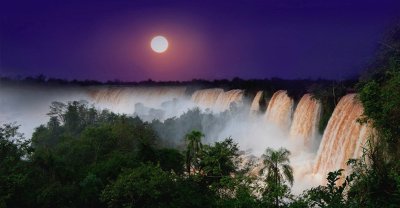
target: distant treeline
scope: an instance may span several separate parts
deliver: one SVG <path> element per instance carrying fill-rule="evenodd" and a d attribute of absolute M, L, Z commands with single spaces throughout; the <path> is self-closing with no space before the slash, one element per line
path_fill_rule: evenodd
<path fill-rule="evenodd" d="M 165 86 L 186 86 L 189 94 L 198 89 L 217 88 L 221 88 L 225 90 L 237 89 L 241 89 L 245 90 L 247 94 L 253 95 L 259 90 L 263 90 L 267 94 L 271 94 L 278 90 L 287 90 L 289 95 L 293 98 L 296 99 L 300 98 L 303 94 L 312 92 L 317 88 L 331 88 L 340 85 L 346 88 L 346 90 L 352 92 L 354 91 L 354 87 L 358 80 L 355 78 L 343 80 L 315 79 L 293 79 L 291 80 L 278 78 L 252 79 L 247 80 L 236 77 L 230 80 L 228 79 L 212 80 L 194 79 L 190 81 L 154 81 L 150 79 L 148 80 L 135 82 L 135 81 L 110 80 L 104 82 L 96 80 L 71 80 L 55 78 L 49 78 L 43 75 L 38 75 L 36 76 L 20 77 L 13 78 L 4 76 L 0 78 L 0 84 L 10 84 L 23 85 L 28 84 L 51 85 L 90 86 L 101 86 L 105 85 L 110 86 L 140 86 L 144 87 Z"/>

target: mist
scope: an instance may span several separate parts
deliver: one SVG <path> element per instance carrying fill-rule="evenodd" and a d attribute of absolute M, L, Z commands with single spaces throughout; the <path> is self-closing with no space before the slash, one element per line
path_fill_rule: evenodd
<path fill-rule="evenodd" d="M 49 118 L 46 114 L 49 112 L 49 107 L 53 101 L 65 102 L 84 100 L 98 109 L 108 109 L 116 113 L 139 117 L 150 124 L 164 142 L 172 147 L 179 147 L 184 148 L 184 138 L 187 133 L 195 129 L 202 131 L 205 135 L 203 142 L 209 144 L 231 137 L 239 146 L 245 157 L 253 159 L 257 166 L 262 166 L 260 158 L 266 148 L 270 147 L 276 149 L 283 147 L 291 151 L 291 164 L 294 169 L 295 182 L 293 188 L 294 193 L 299 193 L 303 190 L 321 182 L 321 180 L 313 176 L 311 172 L 317 148 L 310 148 L 304 144 L 303 139 L 290 136 L 288 127 L 290 123 L 275 122 L 267 117 L 264 112 L 250 112 L 251 98 L 245 97 L 242 90 L 225 91 L 221 89 L 212 89 L 200 90 L 191 95 L 187 91 L 185 87 L 110 87 L 106 86 L 94 87 L 58 87 L 50 88 L 43 86 L 5 86 L 0 89 L 1 104 L 0 113 L 1 123 L 15 122 L 20 126 L 20 130 L 29 140 L 35 128 L 42 124 L 46 124 Z M 286 106 L 292 109 L 287 110 L 287 117 L 293 112 L 293 106 Z M 290 122 L 290 118 L 285 120 Z M 318 135 L 314 137 L 322 137 Z"/>

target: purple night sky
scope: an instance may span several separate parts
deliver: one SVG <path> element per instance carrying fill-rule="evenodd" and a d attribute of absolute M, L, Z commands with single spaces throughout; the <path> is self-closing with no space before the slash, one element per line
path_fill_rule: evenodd
<path fill-rule="evenodd" d="M 11 0 L 0 3 L 0 76 L 23 76 L 43 74 L 49 77 L 72 79 L 82 79 L 138 81 L 147 79 L 160 80 L 190 80 L 194 78 L 213 79 L 240 77 L 245 79 L 277 77 L 286 78 L 348 78 L 361 72 L 371 59 L 386 30 L 400 17 L 400 0 L 279 0 L 241 1 L 192 1 L 106 0 L 75 1 L 35 0 L 25 1 Z M 163 35 L 169 40 L 170 47 L 166 53 L 156 55 L 149 47 L 151 38 L 158 34 Z"/>

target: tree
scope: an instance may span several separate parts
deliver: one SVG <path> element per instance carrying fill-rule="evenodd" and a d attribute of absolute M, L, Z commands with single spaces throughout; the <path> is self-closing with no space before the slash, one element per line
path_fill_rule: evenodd
<path fill-rule="evenodd" d="M 217 203 L 217 207 L 234 207 L 238 208 L 245 207 L 262 207 L 260 201 L 257 196 L 254 195 L 255 191 L 254 186 L 254 182 L 255 184 L 254 178 L 248 176 L 240 173 L 233 176 L 223 176 L 218 183 L 219 187 L 211 187 L 215 193 L 217 193 L 218 198 Z"/>
<path fill-rule="evenodd" d="M 365 166 L 362 172 L 356 172 L 357 176 L 350 190 L 349 194 L 353 200 L 363 204 L 363 206 L 372 206 L 370 207 L 383 206 L 390 207 L 400 203 L 400 164 L 399 160 L 400 156 L 400 68 L 400 53 L 397 52 L 390 57 L 384 57 L 385 61 L 380 66 L 378 72 L 373 77 L 373 79 L 367 80 L 359 84 L 360 91 L 359 98 L 363 105 L 364 109 L 364 116 L 360 121 L 364 122 L 373 127 L 374 131 L 368 141 L 369 145 L 364 154 L 367 160 L 357 165 Z M 397 47 L 397 51 L 400 49 L 400 30 L 397 30 L 396 44 L 390 44 Z"/>
<path fill-rule="evenodd" d="M 157 138 L 155 133 L 148 124 L 142 122 L 139 118 L 113 114 L 108 111 L 99 111 L 81 102 L 69 102 L 64 111 L 60 111 L 59 117 L 65 118 L 65 122 L 59 122 L 56 116 L 51 116 L 47 125 L 42 125 L 36 129 L 32 139 L 34 150 L 33 154 L 28 158 L 34 172 L 31 182 L 36 182 L 33 191 L 34 202 L 31 206 L 50 207 L 61 207 L 65 206 L 76 207 L 100 207 L 104 205 L 99 199 L 99 195 L 106 185 L 115 180 L 126 169 L 131 169 L 136 167 L 142 162 L 150 161 L 156 164 L 160 161 L 154 161 L 155 156 L 153 152 Z M 184 167 L 183 162 L 180 167 Z"/>
<path fill-rule="evenodd" d="M 167 207 L 173 199 L 174 187 L 174 176 L 166 172 L 162 171 L 160 167 L 151 165 L 143 165 L 134 169 L 128 170 L 119 176 L 117 180 L 105 188 L 101 195 L 101 200 L 106 203 L 110 207 Z"/>
<path fill-rule="evenodd" d="M 267 189 L 264 193 L 265 196 L 270 197 L 272 193 L 274 199 L 276 207 L 279 207 L 279 203 L 280 198 L 286 194 L 288 190 L 287 186 L 285 184 L 286 180 L 291 186 L 293 183 L 293 171 L 291 167 L 289 158 L 290 154 L 290 151 L 284 148 L 280 148 L 279 150 L 274 150 L 268 147 L 265 152 L 262 156 L 264 165 L 265 165 L 261 172 L 262 173 L 267 171 L 266 179 L 265 181 L 267 185 Z"/>
<path fill-rule="evenodd" d="M 65 103 L 54 101 L 56 102 L 52 102 L 50 106 L 50 112 L 46 114 L 52 118 L 54 118 L 60 122 L 64 122 L 64 116 L 66 109 L 67 105 Z"/>
<path fill-rule="evenodd" d="M 390 67 L 391 63 L 390 62 L 394 59 L 400 60 L 400 22 L 394 22 L 396 23 L 389 28 L 384 35 L 383 39 L 379 43 L 376 53 L 376 55 L 370 64 L 361 76 L 360 81 L 377 80 L 384 76 L 386 70 Z"/>
<path fill-rule="evenodd" d="M 5 124 L 0 127 L 0 207 L 17 207 L 26 206 L 29 200 L 25 197 L 22 201 L 20 197 L 19 199 L 19 194 L 27 193 L 27 184 L 30 180 L 28 172 L 29 168 L 26 162 L 21 158 L 29 156 L 30 150 L 28 141 L 24 141 L 23 135 L 18 132 L 18 126 L 14 124 Z"/>
<path fill-rule="evenodd" d="M 228 138 L 221 142 L 217 142 L 212 146 L 207 145 L 203 147 L 203 149 L 200 155 L 200 163 L 199 165 L 200 169 L 206 178 L 207 184 L 218 183 L 221 178 L 225 176 L 229 176 L 237 172 L 235 171 L 238 170 L 238 162 L 239 150 L 237 144 L 233 142 L 232 138 Z M 220 184 L 213 184 L 217 186 Z"/>
<path fill-rule="evenodd" d="M 199 164 L 198 157 L 199 153 L 202 149 L 202 147 L 201 138 L 205 136 L 202 132 L 195 130 L 194 130 L 189 133 L 186 136 L 187 147 L 186 152 L 186 170 L 190 176 L 191 168 L 195 169 L 194 168 L 198 167 L 198 162 Z"/>
<path fill-rule="evenodd" d="M 305 200 L 309 207 L 324 207 L 337 208 L 346 207 L 347 203 L 346 201 L 345 190 L 352 180 L 352 176 L 346 178 L 344 182 L 340 185 L 336 185 L 337 181 L 339 181 L 343 171 L 342 169 L 328 173 L 327 181 L 328 181 L 326 186 L 319 186 L 315 188 L 311 188 L 311 189 L 305 192 Z"/>
<path fill-rule="evenodd" d="M 177 174 L 180 175 L 184 173 L 184 156 L 178 150 L 174 149 L 164 148 L 165 149 L 161 149 L 156 152 L 157 158 L 158 161 L 161 168 L 165 171 L 172 171 Z"/>

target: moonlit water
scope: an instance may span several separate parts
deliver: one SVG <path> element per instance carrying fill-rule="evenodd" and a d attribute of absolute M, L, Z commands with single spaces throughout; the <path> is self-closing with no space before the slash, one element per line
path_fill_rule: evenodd
<path fill-rule="evenodd" d="M 349 158 L 356 158 L 361 156 L 361 146 L 365 143 L 369 133 L 369 129 L 367 125 L 361 125 L 357 120 L 363 114 L 363 106 L 355 98 L 356 94 L 350 94 L 345 96 L 340 100 L 333 113 L 327 125 L 320 145 L 315 163 L 313 173 L 321 175 L 321 178 L 330 171 L 339 169 L 341 168 L 346 169 L 346 163 Z"/>
<path fill-rule="evenodd" d="M 289 135 L 291 139 L 303 141 L 303 145 L 307 148 L 311 150 L 315 147 L 318 148 L 317 143 L 317 137 L 319 137 L 318 132 L 318 126 L 320 118 L 321 110 L 321 103 L 317 100 L 312 98 L 311 94 L 305 94 L 301 99 L 298 104 L 294 113 Z"/>
<path fill-rule="evenodd" d="M 257 114 L 260 110 L 260 103 L 263 95 L 263 91 L 258 91 L 253 100 L 250 107 L 250 110 L 252 114 L 256 113 Z"/>
<path fill-rule="evenodd" d="M 275 124 L 284 130 L 288 130 L 290 126 L 291 122 L 291 114 L 292 116 L 294 102 L 293 99 L 288 96 L 286 91 L 280 90 L 276 92 L 275 92 L 269 102 L 266 114 L 265 116 L 267 121 L 271 122 Z"/>
<path fill-rule="evenodd" d="M 179 116 L 189 109 L 195 106 L 189 99 L 190 96 L 186 95 L 186 87 L 114 87 L 100 86 L 98 87 L 91 87 L 85 90 L 89 97 L 89 100 L 95 104 L 95 106 L 105 109 L 109 109 L 117 113 L 130 115 L 134 114 L 139 116 L 145 121 L 150 121 L 154 119 L 163 120 L 175 116 Z"/>
<path fill-rule="evenodd" d="M 339 103 L 328 124 L 321 145 L 318 144 L 318 135 L 316 126 L 319 122 L 320 103 L 307 94 L 302 98 L 294 110 L 294 100 L 287 96 L 286 91 L 278 91 L 272 96 L 265 114 L 257 113 L 260 107 L 254 107 L 262 96 L 260 91 L 253 99 L 253 104 L 244 97 L 244 91 L 239 89 L 227 91 L 220 89 L 207 89 L 199 90 L 189 94 L 185 87 L 126 87 L 111 86 L 83 87 L 7 86 L 1 86 L 0 91 L 0 123 L 16 122 L 21 126 L 20 131 L 30 138 L 35 127 L 47 123 L 49 107 L 52 101 L 66 102 L 76 100 L 86 100 L 100 110 L 106 108 L 114 112 L 140 116 L 145 121 L 156 119 L 162 121 L 171 117 L 178 117 L 190 109 L 198 106 L 202 111 L 212 112 L 216 117 L 223 111 L 228 110 L 235 106 L 235 111 L 231 113 L 230 119 L 211 131 L 203 133 L 209 138 L 206 142 L 213 142 L 222 140 L 228 137 L 232 137 L 246 153 L 248 157 L 254 156 L 259 159 L 267 147 L 276 148 L 284 147 L 292 151 L 291 164 L 294 169 L 295 183 L 293 189 L 293 193 L 299 193 L 303 190 L 322 183 L 327 171 L 335 170 L 342 167 L 344 162 L 350 157 L 358 156 L 367 131 L 364 127 L 358 126 L 355 120 L 362 112 L 362 107 L 354 99 L 354 95 L 345 96 Z M 314 148 L 310 148 L 311 143 L 316 143 Z"/>
<path fill-rule="evenodd" d="M 236 104 L 240 105 L 243 104 L 243 90 L 241 90 L 235 89 L 237 90 L 224 91 L 223 89 L 215 88 L 213 89 L 207 89 L 195 91 L 192 96 L 192 101 L 199 107 L 203 109 L 207 109 L 208 108 L 215 111 L 219 111 L 218 112 L 227 110 L 230 108 L 231 104 Z"/>

